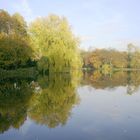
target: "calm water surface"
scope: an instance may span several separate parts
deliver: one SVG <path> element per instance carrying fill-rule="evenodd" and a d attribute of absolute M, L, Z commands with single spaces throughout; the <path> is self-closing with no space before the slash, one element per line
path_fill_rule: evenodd
<path fill-rule="evenodd" d="M 17 78 L 11 79 L 1 79 L 0 86 L 0 140 L 94 140 L 140 140 L 140 87 L 139 89 L 140 82 L 140 73 L 136 72 L 131 73 L 125 72 L 117 72 L 113 74 L 103 74 L 99 72 L 95 72 L 93 73 L 85 73 L 80 77 L 73 75 L 74 76 L 66 75 L 56 75 L 52 77 L 45 76 L 43 77 L 40 76 L 36 79 L 21 79 Z"/>

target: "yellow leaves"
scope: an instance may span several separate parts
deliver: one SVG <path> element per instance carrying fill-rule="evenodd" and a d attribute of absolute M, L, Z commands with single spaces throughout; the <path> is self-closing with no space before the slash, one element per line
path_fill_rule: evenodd
<path fill-rule="evenodd" d="M 51 15 L 45 18 L 40 18 L 36 20 L 30 25 L 30 29 L 29 30 L 31 35 L 32 43 L 35 47 L 35 52 L 39 54 L 40 52 L 40 60 L 42 56 L 43 57 L 47 57 L 49 60 L 49 68 L 51 71 L 58 72 L 62 72 L 65 68 L 68 63 L 70 63 L 69 66 L 72 66 L 79 65 L 79 60 L 76 59 L 81 57 L 79 57 L 77 51 L 78 43 L 77 38 L 73 35 L 69 25 L 66 19 L 65 18 L 54 15 Z"/>
<path fill-rule="evenodd" d="M 89 64 L 93 65 L 95 69 L 99 69 L 103 67 L 102 66 L 105 64 L 109 64 L 111 67 L 116 68 L 127 68 L 128 62 L 128 56 L 127 52 L 106 49 L 97 49 L 91 52 L 87 52 L 85 55 L 87 56 L 84 58 L 84 60 L 87 66 L 87 64 Z"/>
<path fill-rule="evenodd" d="M 97 70 L 98 71 L 94 71 L 92 78 L 91 76 L 92 81 L 94 81 L 98 80 L 102 77 L 101 72 Z"/>
<path fill-rule="evenodd" d="M 104 74 L 108 74 L 111 73 L 112 68 L 111 67 L 109 64 L 104 64 L 102 67 L 102 71 Z"/>

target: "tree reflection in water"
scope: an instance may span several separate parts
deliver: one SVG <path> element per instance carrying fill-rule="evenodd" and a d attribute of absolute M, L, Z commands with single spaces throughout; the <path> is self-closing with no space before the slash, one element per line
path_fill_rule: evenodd
<path fill-rule="evenodd" d="M 42 77 L 38 79 L 39 84 L 42 88 L 42 92 L 39 94 L 33 96 L 31 103 L 30 111 L 29 116 L 38 123 L 47 125 L 48 127 L 53 128 L 59 125 L 64 125 L 67 121 L 71 113 L 71 110 L 75 104 L 76 105 L 79 101 L 79 99 L 75 92 L 76 87 L 73 83 L 70 75 L 64 75 L 66 76 L 58 75 L 57 74 L 52 77 L 46 78 L 47 77 Z M 47 83 L 46 79 L 48 79 L 49 82 Z"/>
<path fill-rule="evenodd" d="M 40 76 L 37 81 L 21 79 L 16 80 L 10 79 L 5 80 L 1 80 L 0 89 L 0 132 L 3 132 L 7 130 L 11 127 L 15 128 L 19 128 L 24 122 L 28 116 L 36 122 L 38 123 L 47 125 L 49 127 L 55 127 L 59 125 L 60 124 L 64 125 L 67 121 L 71 113 L 71 108 L 79 102 L 79 98 L 76 94 L 75 90 L 77 86 L 76 83 L 78 82 L 72 82 L 72 78 L 70 74 L 65 74 L 67 75 L 55 75 L 51 77 L 45 76 Z"/>
<path fill-rule="evenodd" d="M 87 72 L 89 73 L 85 72 L 83 74 L 83 80 L 81 82 L 82 85 L 89 85 L 95 88 L 96 89 L 107 89 L 105 88 L 113 89 L 117 87 L 122 86 L 127 88 L 127 94 L 131 95 L 131 94 L 135 93 L 138 89 L 140 85 L 140 73 L 139 71 L 135 71 L 131 72 L 130 71 L 126 72 L 122 71 L 117 71 L 112 73 L 104 74 L 103 72 L 99 71 L 95 71 L 93 72 Z"/>
<path fill-rule="evenodd" d="M 72 108 L 80 102 L 79 96 L 75 93 L 79 85 L 79 79 L 81 78 L 76 75 L 66 74 L 55 74 L 52 76 L 38 76 L 38 79 L 16 79 L 12 79 L 0 80 L 0 132 L 2 133 L 6 131 L 11 127 L 15 128 L 19 128 L 24 123 L 28 116 L 38 124 L 43 124 L 50 128 L 56 127 L 60 125 L 65 125 L 71 115 Z M 80 81 L 81 86 L 85 85 L 89 85 L 96 89 L 114 89 L 121 86 L 126 87 L 128 95 L 134 94 L 139 88 L 140 82 L 140 75 L 138 71 L 128 72 L 119 71 L 112 73 L 104 73 L 100 71 L 95 71 L 88 73 L 87 72 L 83 73 L 83 77 Z"/>
<path fill-rule="evenodd" d="M 29 106 L 29 102 L 33 93 L 32 90 L 32 89 L 29 85 L 29 81 L 25 80 L 14 80 L 8 79 L 0 82 L 0 131 L 1 133 L 7 130 L 11 127 L 18 128 L 23 124 L 26 119 L 27 115 L 27 110 Z"/>

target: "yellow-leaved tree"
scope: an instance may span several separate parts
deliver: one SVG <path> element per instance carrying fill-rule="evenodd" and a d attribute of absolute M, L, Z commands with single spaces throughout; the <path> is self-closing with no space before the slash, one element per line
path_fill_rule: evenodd
<path fill-rule="evenodd" d="M 49 15 L 48 17 L 40 18 L 36 19 L 35 21 L 31 23 L 29 30 L 32 42 L 33 47 L 34 45 L 35 57 L 36 59 L 40 60 L 38 63 L 38 69 L 40 70 L 44 70 L 49 69 L 50 72 L 61 72 L 70 71 L 70 70 L 79 68 L 80 63 L 81 65 L 79 50 L 78 51 L 79 42 L 72 32 L 70 27 L 66 18 L 57 16 L 55 15 Z"/>

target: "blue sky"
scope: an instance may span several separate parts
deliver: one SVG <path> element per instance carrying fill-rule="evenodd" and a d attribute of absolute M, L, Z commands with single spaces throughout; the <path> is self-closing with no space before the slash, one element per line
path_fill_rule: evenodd
<path fill-rule="evenodd" d="M 59 15 L 66 16 L 69 22 L 72 27 L 74 33 L 81 38 L 81 48 L 88 49 L 92 47 L 95 48 L 115 48 L 121 50 L 125 49 L 128 43 L 132 43 L 136 45 L 136 46 L 140 46 L 140 15 L 139 17 L 140 11 L 140 0 L 68 0 L 13 0 L 0 0 L 0 9 L 6 9 L 9 13 L 13 14 L 14 12 L 18 12 L 22 14 L 25 18 L 27 22 L 33 21 L 36 17 L 45 16 L 52 13 Z"/>

